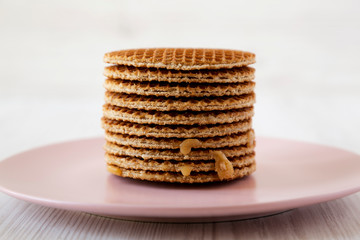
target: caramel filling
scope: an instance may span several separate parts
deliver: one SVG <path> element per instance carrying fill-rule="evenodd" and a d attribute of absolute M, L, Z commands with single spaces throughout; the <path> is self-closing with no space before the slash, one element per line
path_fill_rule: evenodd
<path fill-rule="evenodd" d="M 215 161 L 215 170 L 217 173 L 220 180 L 226 179 L 233 178 L 234 173 L 234 169 L 232 164 L 227 158 L 223 152 L 219 151 L 211 151 L 214 157 Z M 193 147 L 198 147 L 202 144 L 199 140 L 195 139 L 185 139 L 180 145 L 180 152 L 185 155 L 189 154 L 191 151 Z M 193 168 L 193 167 L 189 165 L 185 165 L 180 168 L 180 169 L 183 176 L 189 176 Z M 253 141 L 253 134 L 249 136 L 251 144 Z"/>
<path fill-rule="evenodd" d="M 122 170 L 119 168 L 112 165 L 107 165 L 107 171 L 113 174 L 120 176 L 122 175 Z"/>
<path fill-rule="evenodd" d="M 234 169 L 232 164 L 227 158 L 223 152 L 219 151 L 214 151 L 212 152 L 215 159 L 215 170 L 218 174 L 219 179 L 221 180 L 225 179 L 232 178 L 234 174 Z"/>
<path fill-rule="evenodd" d="M 189 165 L 185 165 L 180 168 L 180 169 L 183 176 L 189 176 L 193 168 L 193 167 Z"/>
<path fill-rule="evenodd" d="M 185 155 L 189 154 L 191 151 L 193 147 L 198 147 L 202 144 L 201 143 L 199 140 L 195 139 L 185 139 L 180 145 L 180 152 Z M 180 169 L 183 176 L 189 176 L 193 168 L 193 167 L 189 165 L 185 165 L 180 168 Z"/>
<path fill-rule="evenodd" d="M 199 140 L 195 139 L 187 139 L 183 141 L 180 145 L 180 152 L 185 155 L 189 154 L 190 153 L 192 148 L 194 147 L 198 147 L 202 144 L 201 143 Z"/>
<path fill-rule="evenodd" d="M 250 130 L 248 133 L 248 145 L 249 147 L 253 147 L 255 143 L 255 135 L 253 131 L 254 130 Z"/>

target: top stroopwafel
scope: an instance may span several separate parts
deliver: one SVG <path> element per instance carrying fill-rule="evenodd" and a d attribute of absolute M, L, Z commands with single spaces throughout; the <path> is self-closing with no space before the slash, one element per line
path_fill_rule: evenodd
<path fill-rule="evenodd" d="M 215 49 L 203 49 L 181 48 L 150 48 L 146 49 L 134 49 L 117 51 L 106 53 L 103 60 L 107 63 L 138 67 L 157 68 L 161 68 L 181 70 L 210 69 L 231 68 L 244 66 L 255 63 L 255 54 L 247 52 L 235 50 Z"/>

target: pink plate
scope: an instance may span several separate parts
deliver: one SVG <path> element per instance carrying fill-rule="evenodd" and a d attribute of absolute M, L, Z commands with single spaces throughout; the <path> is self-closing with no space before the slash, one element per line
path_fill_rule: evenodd
<path fill-rule="evenodd" d="M 105 141 L 101 138 L 93 138 L 56 144 L 35 149 L 14 156 L 0 162 L 0 190 L 14 197 L 27 201 L 51 207 L 81 211 L 100 215 L 126 219 L 149 221 L 176 221 L 199 222 L 249 218 L 263 216 L 299 207 L 322 202 L 342 197 L 360 191 L 360 156 L 340 149 L 295 141 L 267 138 L 257 138 L 257 170 L 252 176 L 231 182 L 199 185 L 187 185 L 145 182 L 117 177 L 106 172 L 102 147 Z"/>

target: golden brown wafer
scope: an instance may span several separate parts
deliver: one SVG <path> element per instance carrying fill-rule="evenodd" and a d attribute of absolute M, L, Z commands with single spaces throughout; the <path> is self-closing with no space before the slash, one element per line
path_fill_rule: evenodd
<path fill-rule="evenodd" d="M 244 66 L 244 67 L 224 69 L 219 69 L 213 70 L 209 69 L 195 70 L 183 71 L 179 70 L 155 68 L 139 68 L 131 66 L 118 65 L 114 65 L 105 67 L 104 74 L 107 78 L 129 80 L 144 81 L 146 82 L 151 81 L 162 82 L 185 83 L 237 83 L 254 80 L 254 76 L 255 70 L 254 68 Z"/>
<path fill-rule="evenodd" d="M 168 161 L 160 160 L 144 160 L 140 158 L 125 156 L 118 156 L 110 154 L 105 154 L 105 159 L 108 164 L 127 169 L 131 169 L 151 171 L 162 171 L 181 172 L 182 167 L 187 166 L 191 167 L 192 172 L 201 172 L 215 171 L 215 163 L 213 160 L 203 161 L 187 161 L 189 160 L 181 161 L 176 161 L 166 160 Z M 229 158 L 234 167 L 241 168 L 245 166 L 249 166 L 255 162 L 255 153 L 252 153 L 238 157 Z"/>
<path fill-rule="evenodd" d="M 161 68 L 183 70 L 206 69 L 212 69 L 229 68 L 245 66 L 250 64 L 255 63 L 255 54 L 243 51 L 222 49 L 205 49 L 183 48 L 150 48 L 146 49 L 135 49 L 115 51 L 104 54 L 104 62 L 112 64 L 132 66 L 136 67 Z"/>
<path fill-rule="evenodd" d="M 229 84 L 216 83 L 212 84 L 208 83 L 172 83 L 152 81 L 153 82 L 146 82 L 132 81 L 117 79 L 106 79 L 104 85 L 105 89 L 111 92 L 125 93 L 130 94 L 135 94 L 147 96 L 150 95 L 156 96 L 173 97 L 197 97 L 220 96 L 232 96 L 248 94 L 253 92 L 255 86 L 255 82 L 249 81 L 238 83 L 227 83 Z"/>
<path fill-rule="evenodd" d="M 247 176 L 254 172 L 256 168 L 256 163 L 254 163 L 249 166 L 241 168 L 235 168 L 233 177 L 230 179 L 226 179 L 220 180 L 216 172 L 192 172 L 189 176 L 185 176 L 180 173 L 174 172 L 153 171 L 139 170 L 128 169 L 122 168 L 112 165 L 107 165 L 107 170 L 111 173 L 123 177 L 145 180 L 150 181 L 162 182 L 183 183 L 203 183 L 210 182 L 227 181 Z"/>
<path fill-rule="evenodd" d="M 137 148 L 162 149 L 179 149 L 181 144 L 186 138 L 159 138 L 139 136 L 123 134 L 115 133 L 107 131 L 105 133 L 105 139 L 110 142 L 121 145 L 129 146 Z M 230 135 L 206 138 L 198 138 L 201 144 L 199 148 L 217 148 L 244 145 L 250 142 L 254 141 L 253 136 L 253 130 L 248 130 L 250 131 Z"/>
<path fill-rule="evenodd" d="M 103 105 L 103 113 L 105 117 L 110 119 L 126 121 L 139 123 L 144 124 L 172 125 L 193 125 L 197 124 L 200 125 L 236 122 L 251 118 L 254 114 L 253 107 L 249 107 L 240 109 L 236 109 L 219 111 L 209 111 L 205 112 L 185 111 L 183 112 L 173 111 L 162 112 L 158 111 L 149 111 L 132 109 L 119 107 L 108 104 Z"/>
<path fill-rule="evenodd" d="M 209 160 L 214 159 L 211 152 L 214 150 L 221 151 L 228 157 L 233 157 L 245 155 L 250 153 L 254 151 L 254 144 L 243 145 L 237 146 L 227 147 L 212 149 L 193 149 L 188 155 L 184 155 L 177 149 L 156 149 L 136 148 L 129 146 L 115 144 L 110 142 L 106 142 L 104 146 L 105 151 L 109 153 L 114 155 L 125 156 L 131 156 L 141 158 L 146 160 L 148 159 L 171 160 L 181 161 L 186 160 Z"/>
<path fill-rule="evenodd" d="M 235 134 L 248 131 L 252 126 L 252 122 L 251 118 L 242 121 L 230 123 L 223 124 L 207 125 L 165 125 L 145 124 L 141 124 L 129 122 L 118 120 L 114 120 L 103 117 L 102 120 L 102 127 L 106 130 L 114 133 L 118 133 L 131 135 L 151 137 L 162 138 L 200 138 L 222 136 L 228 135 Z"/>
<path fill-rule="evenodd" d="M 110 92 L 105 92 L 105 102 L 114 106 L 123 107 L 133 109 L 137 109 L 161 111 L 204 111 L 223 110 L 238 109 L 247 107 L 251 107 L 255 102 L 255 94 L 253 93 L 237 96 L 209 97 L 205 98 L 201 97 L 197 98 L 181 98 L 169 97 L 143 96 L 134 94 L 130 94 Z"/>

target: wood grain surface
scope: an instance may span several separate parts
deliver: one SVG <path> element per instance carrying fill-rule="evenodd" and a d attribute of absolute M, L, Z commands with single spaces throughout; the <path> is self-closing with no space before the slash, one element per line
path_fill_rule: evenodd
<path fill-rule="evenodd" d="M 50 208 L 22 201 L 0 193 L 0 239 L 87 239 L 167 239 L 273 239 L 279 240 L 298 239 L 360 239 L 360 192 L 341 199 L 292 210 L 273 216 L 248 220 L 212 223 L 154 223 L 127 221 L 102 217 L 80 212 L 75 212 Z"/>

